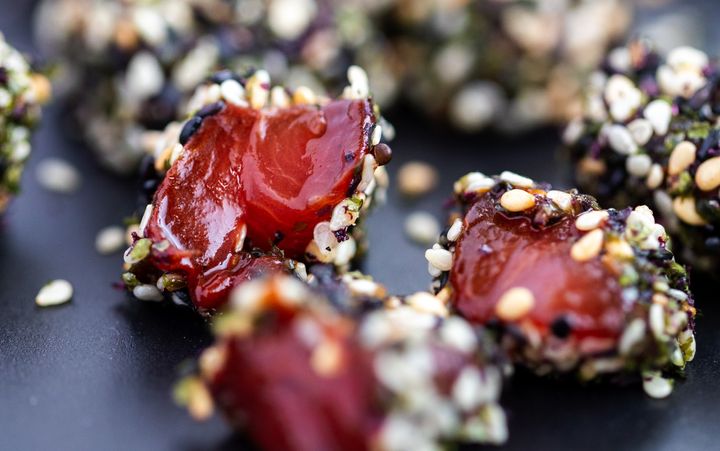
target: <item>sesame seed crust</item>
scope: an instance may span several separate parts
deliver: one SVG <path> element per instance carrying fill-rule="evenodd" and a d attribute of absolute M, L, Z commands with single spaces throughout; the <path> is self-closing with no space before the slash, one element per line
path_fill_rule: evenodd
<path fill-rule="evenodd" d="M 177 386 L 185 391 L 175 398 L 194 411 L 193 392 L 187 392 L 188 380 L 200 383 L 204 391 L 211 394 L 215 404 L 235 425 L 246 424 L 246 433 L 265 448 L 278 441 L 287 449 L 298 449 L 291 436 L 296 423 L 313 430 L 317 422 L 334 424 L 335 419 L 322 416 L 337 408 L 337 396 L 354 407 L 333 413 L 355 426 L 340 433 L 319 434 L 323 443 L 314 443 L 312 447 L 328 449 L 371 448 L 375 445 L 388 450 L 438 448 L 441 444 L 467 442 L 500 444 L 508 438 L 504 414 L 498 403 L 502 380 L 498 357 L 492 344 L 482 332 L 458 317 L 446 317 L 447 312 L 437 309 L 442 303 L 430 293 L 418 293 L 407 297 L 387 296 L 383 287 L 361 274 L 347 274 L 338 279 L 328 267 L 319 267 L 306 284 L 288 276 L 251 281 L 234 291 L 231 303 L 215 324 L 216 343 L 201 355 L 198 375 L 188 377 Z M 240 380 L 246 371 L 262 375 L 264 383 L 249 390 L 271 393 L 279 382 L 286 388 L 301 390 L 277 401 L 303 410 L 305 415 L 279 423 L 282 427 L 267 428 L 262 426 L 282 413 L 266 409 L 253 403 L 254 395 L 244 394 L 248 389 Z M 248 367 L 242 364 L 273 342 L 272 349 L 293 348 L 293 368 L 291 372 L 274 373 L 270 366 Z M 356 390 L 364 390 L 367 394 L 358 398 L 353 397 Z M 236 420 L 255 416 L 258 421 L 242 422 Z M 301 396 L 307 389 L 314 393 L 312 397 Z"/>
<path fill-rule="evenodd" d="M 305 92 L 302 96 L 279 85 L 273 86 L 267 72 L 259 69 L 249 77 L 244 78 L 226 71 L 220 72 L 198 87 L 187 104 L 188 119 L 183 122 L 171 122 L 162 133 L 148 132 L 144 137 L 147 153 L 145 175 L 147 188 L 145 195 L 149 202 L 141 216 L 137 238 L 131 242 L 125 260 L 128 280 L 134 281 L 126 286 L 132 290 L 137 281 L 158 285 L 164 274 L 148 262 L 166 259 L 167 242 L 155 243 L 145 237 L 145 230 L 153 212 L 153 196 L 168 170 L 183 157 L 185 146 L 197 131 L 205 118 L 218 113 L 228 104 L 268 111 L 291 107 L 298 104 L 307 105 L 311 97 L 313 106 L 321 107 L 330 103 L 330 98 Z M 342 271 L 347 270 L 355 259 L 364 252 L 364 232 L 360 226 L 361 221 L 373 205 L 383 202 L 388 183 L 387 172 L 374 157 L 373 150 L 381 145 L 385 154 L 390 150 L 383 140 L 383 130 L 392 128 L 380 115 L 378 107 L 373 107 L 374 124 L 362 131 L 370 150 L 361 160 L 351 185 L 347 190 L 348 197 L 340 201 L 332 210 L 329 220 L 320 222 L 314 227 L 312 240 L 308 242 L 304 255 L 296 261 L 284 258 L 281 247 L 269 254 L 249 247 L 245 241 L 246 234 L 241 234 L 235 251 L 252 256 L 278 257 L 292 273 L 299 265 L 304 269 L 305 264 L 330 263 Z M 368 99 L 367 77 L 361 68 L 352 66 L 348 73 L 349 83 L 340 99 L 359 100 Z M 279 89 L 288 96 L 280 98 L 280 94 L 270 95 Z M 173 279 L 182 275 L 172 274 Z M 167 291 L 160 287 L 161 292 Z"/>
<path fill-rule="evenodd" d="M 468 232 L 465 217 L 477 202 L 490 202 L 489 210 L 508 218 L 525 218 L 535 231 L 551 230 L 557 224 L 564 223 L 575 229 L 569 251 L 570 257 L 578 263 L 591 262 L 605 268 L 618 288 L 617 295 L 612 301 L 623 314 L 624 332 L 621 338 L 600 344 L 573 334 L 571 328 L 538 324 L 524 319 L 533 309 L 540 308 L 532 292 L 521 286 L 510 288 L 495 304 L 495 319 L 500 321 L 501 343 L 515 361 L 528 366 L 542 374 L 575 372 L 585 379 L 591 379 L 613 373 L 638 376 L 648 372 L 678 373 L 693 357 L 695 348 L 693 332 L 695 312 L 685 269 L 674 261 L 673 255 L 668 249 L 668 237 L 663 227 L 655 222 L 652 211 L 644 206 L 622 210 L 601 210 L 592 197 L 580 194 L 576 190 L 562 191 L 563 195 L 546 184 L 532 182 L 531 186 L 518 187 L 498 176 L 488 177 L 478 173 L 469 173 L 455 183 L 457 212 L 451 216 L 449 228 L 434 246 L 434 252 L 447 251 L 451 256 L 450 270 L 429 264 L 433 280 L 432 287 L 437 296 L 448 300 L 451 310 L 457 306 L 459 290 L 452 285 L 456 245 Z M 504 207 L 502 199 L 508 192 L 522 190 L 533 195 L 537 203 L 533 208 L 516 211 Z M 558 336 L 548 330 L 566 330 Z M 495 248 L 486 252 L 502 252 L 502 248 Z M 603 349 L 602 355 L 596 353 L 598 346 Z M 451 228 L 453 240 L 447 239 Z"/>
<path fill-rule="evenodd" d="M 585 88 L 586 106 L 580 115 L 568 125 L 565 135 L 566 146 L 575 166 L 575 181 L 580 188 L 599 199 L 602 204 L 616 208 L 641 204 L 650 205 L 659 220 L 675 239 L 676 253 L 681 261 L 691 263 L 694 267 L 713 273 L 720 265 L 720 156 L 720 130 L 717 126 L 718 118 L 717 94 L 720 90 L 718 65 L 700 50 L 688 47 L 679 47 L 664 55 L 657 53 L 648 41 L 632 41 L 626 46 L 613 50 Z"/>
<path fill-rule="evenodd" d="M 20 180 L 25 164 L 31 152 L 30 141 L 33 129 L 41 116 L 41 105 L 48 101 L 51 94 L 50 82 L 42 75 L 34 72 L 25 58 L 6 41 L 0 32 L 0 214 L 2 214 L 11 198 L 20 189 Z"/>

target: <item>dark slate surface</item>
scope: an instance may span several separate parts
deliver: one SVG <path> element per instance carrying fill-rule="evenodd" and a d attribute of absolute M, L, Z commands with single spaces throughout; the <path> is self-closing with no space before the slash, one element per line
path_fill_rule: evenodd
<path fill-rule="evenodd" d="M 0 238 L 0 449 L 15 450 L 154 450 L 247 449 L 246 445 L 218 419 L 198 425 L 173 404 L 169 393 L 181 362 L 194 357 L 211 341 L 204 323 L 187 310 L 132 302 L 112 286 L 119 273 L 120 255 L 104 257 L 94 252 L 94 237 L 100 228 L 118 222 L 135 206 L 135 183 L 117 178 L 101 170 L 82 146 L 66 138 L 75 132 L 68 129 L 59 106 L 51 106 L 36 137 L 33 157 L 25 176 L 23 192 L 4 219 Z M 538 380 L 522 374 L 509 384 L 503 401 L 508 410 L 512 438 L 504 449 L 663 449 L 667 450 L 720 448 L 717 438 L 720 413 L 720 316 L 710 284 L 695 278 L 698 303 L 704 313 L 698 322 L 698 351 L 685 382 L 679 384 L 672 398 L 657 401 L 644 396 L 640 387 L 583 386 Z M 407 242 L 401 225 L 406 213 L 424 208 L 442 217 L 441 205 L 455 178 L 474 168 L 491 174 L 507 168 L 562 185 L 564 171 L 556 161 L 557 132 L 550 130 L 512 139 L 490 134 L 471 137 L 455 136 L 405 113 L 391 116 L 399 131 L 391 173 L 406 159 L 424 159 L 437 165 L 443 176 L 438 192 L 416 203 L 406 203 L 392 190 L 387 207 L 377 210 L 368 223 L 373 248 L 364 269 L 398 293 L 422 289 L 429 283 L 422 248 Z M 34 166 L 45 156 L 60 156 L 72 162 L 85 173 L 81 190 L 69 197 L 43 191 L 34 181 Z M 10 41 L 24 50 L 32 50 L 29 26 L 30 3 L 6 0 L 0 2 L 0 28 Z M 33 300 L 38 288 L 52 278 L 67 278 L 77 290 L 73 303 L 55 308 L 36 309 Z M 707 15 L 718 9 L 709 2 L 698 13 Z M 710 38 L 719 33 L 711 27 Z"/>

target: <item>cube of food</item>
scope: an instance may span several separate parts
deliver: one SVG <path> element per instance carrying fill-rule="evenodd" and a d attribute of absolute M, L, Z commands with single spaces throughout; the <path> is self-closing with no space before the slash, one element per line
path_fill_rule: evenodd
<path fill-rule="evenodd" d="M 155 137 L 154 171 L 161 178 L 139 225 L 135 241 L 126 254 L 129 271 L 143 284 L 158 283 L 160 275 L 168 273 L 185 280 L 195 307 L 205 310 L 220 306 L 233 285 L 238 264 L 248 252 L 274 255 L 306 263 L 323 262 L 346 268 L 359 248 L 352 232 L 376 194 L 384 189 L 387 174 L 381 165 L 389 161 L 391 153 L 387 145 L 380 142 L 382 135 L 378 110 L 368 96 L 366 76 L 360 67 L 352 67 L 349 72 L 351 83 L 341 98 L 331 99 L 317 95 L 306 89 L 291 91 L 279 86 L 272 87 L 267 72 L 257 71 L 247 79 L 225 72 L 216 75 L 211 82 L 200 87 L 191 101 L 192 117 L 183 124 L 170 124 L 163 136 Z"/>
<path fill-rule="evenodd" d="M 715 271 L 720 265 L 720 135 L 717 124 L 720 111 L 720 88 L 718 84 L 718 66 L 702 51 L 687 47 L 676 48 L 664 58 L 657 54 L 648 42 L 636 41 L 610 52 L 602 69 L 595 74 L 587 90 L 586 108 L 582 116 L 570 123 L 564 135 L 574 163 L 576 180 L 581 188 L 598 197 L 602 203 L 618 208 L 630 204 L 647 203 L 658 215 L 660 220 L 676 238 L 675 244 L 680 245 L 679 256 L 694 266 Z"/>
<path fill-rule="evenodd" d="M 501 342 L 514 360 L 541 373 L 576 372 L 585 380 L 608 374 L 647 377 L 650 395 L 667 395 L 654 389 L 658 375 L 671 376 L 683 368 L 695 354 L 694 327 L 695 310 L 685 269 L 674 261 L 664 228 L 655 222 L 651 210 L 644 206 L 619 210 L 599 208 L 594 198 L 571 191 L 553 190 L 550 186 L 507 172 L 497 178 L 471 172 L 455 183 L 455 193 L 460 210 L 449 229 L 426 255 L 436 292 L 450 303 L 458 313 L 475 325 L 495 325 L 501 332 Z"/>
<path fill-rule="evenodd" d="M 10 199 L 19 189 L 20 179 L 25 163 L 31 152 L 30 140 L 33 128 L 40 117 L 41 111 L 40 106 L 49 99 L 51 90 L 49 82 L 44 76 L 34 72 L 25 58 L 5 41 L 4 37 L 0 32 L 0 215 L 5 209 Z"/>
<path fill-rule="evenodd" d="M 395 297 L 381 299 L 383 289 L 371 281 L 347 276 L 341 284 L 333 283 L 329 295 L 319 277 L 311 286 L 290 277 L 278 277 L 250 282 L 235 290 L 228 311 L 215 323 L 216 343 L 201 354 L 199 376 L 186 379 L 177 386 L 176 395 L 196 417 L 207 417 L 215 404 L 233 425 L 246 432 L 263 450 L 339 449 L 356 450 L 384 449 L 389 450 L 438 449 L 442 444 L 465 442 L 502 443 L 507 435 L 504 413 L 497 403 L 503 379 L 490 344 L 464 320 L 458 317 L 443 318 L 413 305 L 445 307 L 429 292 L 412 296 L 431 299 L 410 301 Z"/>

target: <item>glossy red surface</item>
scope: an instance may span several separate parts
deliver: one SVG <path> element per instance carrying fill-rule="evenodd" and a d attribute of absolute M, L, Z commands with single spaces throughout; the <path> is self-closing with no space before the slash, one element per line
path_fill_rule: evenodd
<path fill-rule="evenodd" d="M 299 338 L 299 316 L 280 313 L 263 322 L 263 328 L 250 337 L 229 339 L 222 344 L 227 352 L 225 365 L 212 381 L 210 387 L 217 402 L 233 423 L 244 426 L 254 441 L 264 450 L 302 451 L 307 450 L 367 450 L 382 418 L 380 407 L 374 404 L 377 389 L 370 354 L 359 346 L 346 322 L 320 321 L 306 317 L 302 321 L 311 321 L 323 331 L 325 337 L 332 337 L 342 349 L 340 366 L 331 374 L 319 375 L 311 365 L 312 349 Z"/>
<path fill-rule="evenodd" d="M 188 276 L 197 304 L 216 306 L 220 296 L 242 275 L 235 277 L 236 270 L 244 271 L 240 249 L 258 248 L 270 252 L 274 246 L 290 258 L 301 259 L 317 223 L 330 219 L 333 207 L 347 196 L 363 157 L 369 150 L 367 139 L 374 117 L 371 103 L 366 100 L 336 100 L 322 107 L 301 106 L 261 111 L 229 105 L 216 114 L 205 118 L 186 146 L 185 153 L 169 170 L 154 197 L 154 209 L 145 234 L 154 241 L 169 240 L 173 257 L 157 264 L 164 271 L 178 271 Z M 202 279 L 211 279 L 208 294 Z"/>
<path fill-rule="evenodd" d="M 619 336 L 624 324 L 619 285 L 616 278 L 598 258 L 582 263 L 572 260 L 569 250 L 582 233 L 574 227 L 575 217 L 567 217 L 558 223 L 538 230 L 524 217 L 510 218 L 495 210 L 495 201 L 488 195 L 480 198 L 469 210 L 464 220 L 464 231 L 458 241 L 450 281 L 455 291 L 453 302 L 462 315 L 477 323 L 486 323 L 495 317 L 495 306 L 502 295 L 512 287 L 525 287 L 533 293 L 536 302 L 527 317 L 541 332 L 547 332 L 553 321 L 561 317 L 569 321 L 574 337 L 614 338 Z"/>

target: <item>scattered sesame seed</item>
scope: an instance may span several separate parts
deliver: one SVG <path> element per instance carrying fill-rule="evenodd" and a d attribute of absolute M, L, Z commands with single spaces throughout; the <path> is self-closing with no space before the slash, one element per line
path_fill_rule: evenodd
<path fill-rule="evenodd" d="M 408 237 L 419 244 L 432 244 L 437 238 L 440 232 L 440 227 L 438 222 L 432 214 L 425 212 L 414 212 L 407 217 L 405 221 L 405 231 Z"/>
<path fill-rule="evenodd" d="M 125 230 L 119 226 L 110 226 L 103 229 L 96 235 L 95 246 L 98 253 L 105 255 L 111 254 L 120 250 L 125 246 Z"/>
<path fill-rule="evenodd" d="M 38 306 L 42 307 L 59 305 L 70 301 L 73 295 L 73 286 L 68 281 L 61 279 L 56 279 L 42 287 L 36 296 L 35 302 Z"/>
<path fill-rule="evenodd" d="M 38 163 L 36 170 L 36 176 L 37 180 L 42 187 L 50 191 L 67 194 L 75 192 L 79 187 L 81 183 L 81 176 L 79 171 L 72 165 L 64 160 L 57 158 L 46 158 Z"/>
<path fill-rule="evenodd" d="M 422 196 L 434 189 L 438 182 L 439 178 L 437 171 L 434 167 L 427 163 L 419 161 L 411 161 L 401 166 L 398 172 L 398 188 L 403 195 L 414 197 Z"/>

